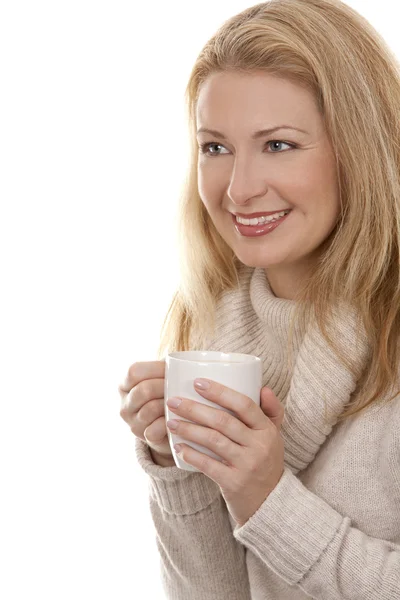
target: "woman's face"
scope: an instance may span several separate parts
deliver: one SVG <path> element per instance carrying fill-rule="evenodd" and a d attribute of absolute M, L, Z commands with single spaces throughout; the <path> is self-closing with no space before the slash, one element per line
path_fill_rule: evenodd
<path fill-rule="evenodd" d="M 248 74 L 225 72 L 212 74 L 201 87 L 197 105 L 197 129 L 214 129 L 213 133 L 198 132 L 198 142 L 204 153 L 199 149 L 198 172 L 199 194 L 217 230 L 241 262 L 249 266 L 264 268 L 272 289 L 277 297 L 292 298 L 303 277 L 312 269 L 318 256 L 318 249 L 334 228 L 340 213 L 340 205 L 335 158 L 313 95 L 307 90 L 287 80 L 277 78 L 266 73 Z M 265 235 L 247 237 L 238 231 L 233 213 L 247 215 L 291 209 L 290 213 L 276 228 Z M 255 132 L 278 126 L 276 131 L 254 137 Z M 291 129 L 281 128 L 290 125 Z"/>

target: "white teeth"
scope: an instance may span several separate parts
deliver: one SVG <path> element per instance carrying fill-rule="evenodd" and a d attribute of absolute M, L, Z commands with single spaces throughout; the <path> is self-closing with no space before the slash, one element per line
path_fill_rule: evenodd
<path fill-rule="evenodd" d="M 236 216 L 236 219 L 239 223 L 247 225 L 254 225 L 272 222 L 280 218 L 290 211 L 283 211 L 281 212 L 273 214 L 275 215 L 264 216 L 257 218 L 247 219 Z"/>

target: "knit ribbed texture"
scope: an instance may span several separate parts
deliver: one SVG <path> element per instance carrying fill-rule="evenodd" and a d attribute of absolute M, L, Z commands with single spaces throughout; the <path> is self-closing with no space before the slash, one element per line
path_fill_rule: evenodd
<path fill-rule="evenodd" d="M 234 536 L 265 563 L 271 570 L 290 584 L 296 584 L 314 598 L 331 599 L 366 599 L 394 600 L 400 598 L 400 546 L 367 536 L 359 530 L 352 528 L 350 519 L 342 516 L 314 494 L 308 491 L 290 470 L 286 469 L 280 482 L 261 509 L 256 512 L 244 526 L 234 531 Z M 326 579 L 321 579 L 321 570 L 326 571 Z M 295 598 L 304 596 L 288 596 Z M 339 568 L 339 573 L 334 572 Z"/>
<path fill-rule="evenodd" d="M 234 531 L 235 538 L 245 545 L 266 562 L 271 569 L 291 584 L 298 583 L 319 558 L 333 538 L 343 520 L 342 516 L 305 488 L 287 468 L 279 485 L 270 496 L 267 509 L 260 510 L 242 527 Z"/>
<path fill-rule="evenodd" d="M 295 303 L 274 297 L 263 269 L 242 266 L 239 287 L 224 294 L 218 305 L 216 329 L 212 338 L 202 349 L 253 354 L 261 358 L 263 365 L 263 385 L 271 388 L 286 408 L 281 432 L 285 445 L 285 470 L 277 486 L 252 517 L 240 528 L 229 514 L 217 484 L 203 474 L 184 471 L 175 467 L 164 468 L 154 464 L 147 445 L 138 439 L 135 444 L 137 460 L 149 477 L 150 510 L 156 530 L 161 562 L 161 575 L 166 598 L 177 600 L 303 600 L 311 598 L 326 600 L 400 600 L 400 397 L 387 404 L 376 403 L 358 415 L 338 424 L 338 418 L 356 388 L 357 381 L 370 358 L 367 336 L 348 307 L 342 306 L 335 314 L 334 340 L 354 363 L 355 376 L 344 367 L 313 324 L 302 337 L 296 324 L 293 341 L 293 371 L 287 369 L 287 341 Z"/>
<path fill-rule="evenodd" d="M 150 476 L 149 485 L 149 491 L 150 495 L 164 511 L 176 515 L 190 515 L 206 508 L 220 496 L 218 485 L 202 473 L 189 472 L 175 467 L 164 468 L 153 463 L 148 445 L 136 437 L 136 452 L 139 463 L 147 472 Z"/>

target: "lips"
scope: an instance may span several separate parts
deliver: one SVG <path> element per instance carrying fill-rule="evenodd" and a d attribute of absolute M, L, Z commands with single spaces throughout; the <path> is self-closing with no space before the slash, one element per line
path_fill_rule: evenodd
<path fill-rule="evenodd" d="M 291 210 L 289 213 L 282 216 L 269 222 L 259 223 L 255 225 L 245 225 L 239 222 L 236 217 L 232 214 L 232 219 L 236 232 L 241 236 L 248 238 L 256 238 L 270 234 L 283 224 L 290 215 Z"/>
<path fill-rule="evenodd" d="M 232 214 L 241 218 L 249 219 L 256 218 L 264 216 L 268 216 L 282 212 L 289 212 L 293 209 L 282 209 L 273 211 L 265 212 L 260 212 L 248 214 L 236 213 L 232 213 Z"/>

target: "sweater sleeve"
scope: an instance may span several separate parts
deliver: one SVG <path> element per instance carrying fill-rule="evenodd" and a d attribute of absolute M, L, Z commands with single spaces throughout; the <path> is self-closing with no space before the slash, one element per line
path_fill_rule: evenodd
<path fill-rule="evenodd" d="M 297 586 L 312 598 L 331 600 L 398 600 L 400 596 L 400 545 L 370 536 L 351 526 L 351 519 L 340 514 L 323 500 L 308 490 L 290 469 L 286 468 L 277 486 L 251 518 L 241 527 L 235 526 L 234 537 L 260 558 L 264 564 L 289 584 Z"/>
<path fill-rule="evenodd" d="M 163 588 L 167 598 L 175 600 L 238 600 L 251 600 L 246 563 L 246 548 L 234 538 L 227 508 L 216 483 L 202 473 L 185 471 L 176 467 L 161 467 L 153 462 L 148 445 L 136 437 L 135 444 L 136 455 L 140 465 L 149 476 L 150 510 L 156 532 L 156 541 L 160 557 L 161 576 Z"/>

